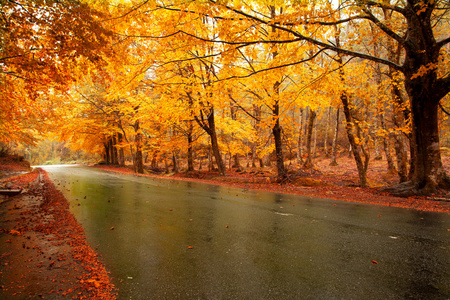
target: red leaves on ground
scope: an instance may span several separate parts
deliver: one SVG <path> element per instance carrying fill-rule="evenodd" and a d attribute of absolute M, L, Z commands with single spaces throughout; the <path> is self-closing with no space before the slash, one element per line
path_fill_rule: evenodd
<path fill-rule="evenodd" d="M 5 184 L 9 183 L 13 186 L 10 187 L 13 189 L 21 189 L 26 187 L 34 182 L 38 180 L 39 173 L 36 169 L 35 171 L 20 175 L 12 177 L 2 180 L 2 183 Z"/>
<path fill-rule="evenodd" d="M 41 170 L 42 185 L 30 186 L 26 194 L 21 194 L 12 198 L 11 209 L 16 215 L 16 219 L 6 220 L 2 219 L 4 226 L 15 228 L 3 232 L 11 234 L 11 246 L 14 251 L 15 256 L 10 258 L 10 265 L 15 267 L 13 273 L 3 272 L 3 276 L 18 276 L 23 280 L 30 279 L 40 285 L 39 292 L 52 293 L 78 299 L 116 299 L 113 285 L 105 268 L 99 260 L 98 255 L 87 243 L 83 229 L 69 210 L 69 204 L 63 195 L 50 180 L 46 172 Z M 1 295 L 10 296 L 12 292 L 20 294 L 25 291 L 37 297 L 36 288 L 14 286 L 8 287 L 11 292 L 4 288 Z M 40 174 L 33 172 L 33 176 L 26 174 L 16 182 L 30 182 Z M 17 203 L 24 207 L 20 212 L 13 207 Z M 56 276 L 57 283 L 49 278 Z M 65 272 L 62 278 L 58 272 Z M 27 259 L 23 259 L 23 255 L 28 255 Z M 61 288 L 55 291 L 55 285 Z M 38 260 L 34 257 L 38 255 Z M 17 251 L 21 251 L 16 255 Z"/>

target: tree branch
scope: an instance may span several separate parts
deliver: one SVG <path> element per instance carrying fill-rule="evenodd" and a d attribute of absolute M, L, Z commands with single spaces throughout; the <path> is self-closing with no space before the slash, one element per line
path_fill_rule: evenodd
<path fill-rule="evenodd" d="M 406 41 L 400 36 L 384 24 L 377 18 L 375 17 L 369 9 L 363 8 L 363 11 L 368 15 L 364 17 L 361 17 L 371 21 L 379 28 L 389 36 L 394 39 L 399 43 L 404 46 L 406 45 Z"/>
<path fill-rule="evenodd" d="M 222 5 L 222 6 L 235 13 L 243 16 L 249 19 L 274 28 L 294 35 L 294 36 L 298 38 L 290 41 L 295 42 L 303 40 L 329 50 L 331 50 L 341 54 L 358 57 L 380 63 L 386 65 L 390 66 L 395 69 L 399 71 L 403 72 L 403 67 L 393 62 L 381 58 L 366 54 L 337 47 L 333 45 L 326 43 L 304 35 L 296 31 L 273 23 L 241 11 L 231 7 L 227 5 Z M 219 4 L 214 0 L 208 0 L 214 4 Z M 260 43 L 257 41 L 252 41 L 253 44 Z M 282 43 L 282 41 L 278 41 L 278 43 Z M 242 41 L 241 44 L 245 44 Z"/>
<path fill-rule="evenodd" d="M 436 43 L 436 45 L 438 48 L 439 49 L 446 45 L 446 44 L 450 43 L 450 37 L 448 37 Z"/>
<path fill-rule="evenodd" d="M 438 102 L 439 106 L 443 112 L 449 116 L 450 116 L 450 113 L 445 109 L 444 108 L 440 102 L 439 103 Z"/>
<path fill-rule="evenodd" d="M 446 77 L 438 79 L 436 83 L 437 84 L 437 88 L 433 92 L 437 94 L 437 99 L 441 99 L 447 95 L 449 92 L 450 94 L 450 75 L 447 75 Z"/>
<path fill-rule="evenodd" d="M 261 120 L 255 116 L 254 115 L 250 113 L 244 108 L 233 98 L 231 94 L 228 94 L 229 97 L 233 102 L 235 104 L 244 112 L 249 116 L 255 120 L 259 122 Z"/>
<path fill-rule="evenodd" d="M 395 11 L 403 15 L 405 15 L 405 10 L 402 8 L 397 6 L 384 3 L 382 3 L 374 1 L 364 1 L 363 3 L 368 6 L 373 6 L 385 9 L 389 9 L 390 10 Z"/>

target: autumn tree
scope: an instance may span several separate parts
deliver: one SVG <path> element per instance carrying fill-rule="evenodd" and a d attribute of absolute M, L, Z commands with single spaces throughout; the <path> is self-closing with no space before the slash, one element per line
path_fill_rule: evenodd
<path fill-rule="evenodd" d="M 101 26 L 100 21 L 104 16 L 89 5 L 80 1 L 24 1 L 0 1 L 1 13 L 0 24 L 1 28 L 0 49 L 0 89 L 2 90 L 0 104 L 0 140 L 5 141 L 13 140 L 30 144 L 36 141 L 39 132 L 49 131 L 49 120 L 55 120 L 54 109 L 61 104 L 67 90 L 67 85 L 75 79 L 71 71 L 79 65 L 102 64 L 102 55 L 108 52 L 106 46 L 109 40 L 110 33 Z"/>
<path fill-rule="evenodd" d="M 387 1 L 372 1 L 368 0 L 344 1 L 336 8 L 331 8 L 331 3 L 299 1 L 282 3 L 286 6 L 294 7 L 292 14 L 285 14 L 275 19 L 268 15 L 260 12 L 258 3 L 212 1 L 208 1 L 210 8 L 199 9 L 197 13 L 207 14 L 227 24 L 231 31 L 233 27 L 242 30 L 242 23 L 254 28 L 264 25 L 289 34 L 288 38 L 278 39 L 274 36 L 238 35 L 229 33 L 209 41 L 230 45 L 240 48 L 255 44 L 276 43 L 309 43 L 317 46 L 317 51 L 334 51 L 344 58 L 355 57 L 384 64 L 403 74 L 405 88 L 409 98 L 411 108 L 413 157 L 412 161 L 413 169 L 410 175 L 410 181 L 395 190 L 400 194 L 420 193 L 427 194 L 434 192 L 440 187 L 448 188 L 448 179 L 442 165 L 439 143 L 438 112 L 440 100 L 450 92 L 450 75 L 441 72 L 442 48 L 450 42 L 448 31 L 439 36 L 435 29 L 443 26 L 449 28 L 444 17 L 449 13 L 447 1 L 423 0 L 411 0 L 392 4 Z M 400 45 L 403 55 L 401 61 L 397 62 L 362 51 L 356 51 L 351 44 L 343 43 L 340 47 L 327 37 L 322 38 L 314 35 L 312 30 L 305 30 L 305 24 L 310 27 L 319 26 L 327 27 L 347 23 L 351 26 L 357 27 L 361 22 L 369 22 L 375 25 L 379 33 L 395 41 Z M 399 30 L 381 18 L 382 10 L 390 11 L 402 19 L 403 29 Z M 158 3 L 157 7 L 189 13 L 190 7 L 175 7 L 176 3 L 167 6 Z M 171 35 L 182 35 L 197 36 L 195 32 L 177 29 Z M 331 14 L 318 14 L 319 9 L 328 6 Z M 314 10 L 308 11 L 308 7 L 314 7 Z M 341 18 L 334 13 L 339 11 Z"/>

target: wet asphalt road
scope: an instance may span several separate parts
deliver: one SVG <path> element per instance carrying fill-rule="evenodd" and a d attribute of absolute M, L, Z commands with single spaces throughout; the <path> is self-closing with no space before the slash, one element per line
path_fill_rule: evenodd
<path fill-rule="evenodd" d="M 81 167 L 44 167 L 47 172 L 71 203 L 72 211 L 83 226 L 91 246 L 97 249 L 119 290 L 119 299 L 405 299 L 450 299 L 450 215 L 378 206 L 231 188 L 195 183 L 122 175 Z"/>

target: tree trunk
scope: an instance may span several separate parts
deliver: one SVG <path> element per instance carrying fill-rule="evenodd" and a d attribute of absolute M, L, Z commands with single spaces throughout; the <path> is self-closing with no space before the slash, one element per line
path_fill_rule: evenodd
<path fill-rule="evenodd" d="M 169 165 L 167 157 L 167 154 L 164 154 L 164 158 L 165 172 L 167 175 L 170 171 L 169 170 Z"/>
<path fill-rule="evenodd" d="M 193 150 L 193 143 L 192 128 L 192 124 L 190 124 L 190 125 L 187 138 L 188 140 L 187 156 L 188 166 L 188 171 L 194 171 L 194 167 Z"/>
<path fill-rule="evenodd" d="M 330 126 L 331 118 L 332 107 L 329 107 L 328 110 L 327 118 L 325 128 L 324 138 L 324 142 L 323 146 L 324 152 L 325 157 L 328 158 L 330 154 L 329 155 L 328 146 L 328 140 L 329 130 Z"/>
<path fill-rule="evenodd" d="M 109 150 L 110 162 L 111 165 L 114 165 L 114 146 L 112 137 L 109 137 L 108 142 L 108 146 Z"/>
<path fill-rule="evenodd" d="M 202 155 L 199 159 L 199 165 L 198 169 L 201 170 L 202 170 L 203 157 Z"/>
<path fill-rule="evenodd" d="M 360 183 L 361 187 L 367 187 L 367 178 L 366 174 L 367 168 L 365 168 L 365 165 L 362 160 L 359 149 L 359 145 L 356 141 L 353 131 L 354 131 L 353 125 L 353 121 L 351 115 L 348 97 L 345 91 L 343 91 L 340 96 L 343 106 L 344 115 L 346 119 L 346 127 L 345 125 L 347 135 L 350 145 L 351 151 L 355 160 L 357 166 Z M 343 71 L 341 68 L 342 75 L 343 77 Z"/>
<path fill-rule="evenodd" d="M 336 158 L 337 158 L 337 154 L 336 152 L 339 129 L 340 121 L 340 109 L 339 107 L 337 108 L 336 117 L 335 128 L 332 145 L 332 149 L 330 165 L 333 166 L 337 166 L 338 164 Z"/>
<path fill-rule="evenodd" d="M 157 160 L 157 151 L 155 151 L 152 156 L 151 167 L 151 168 L 156 169 L 158 167 Z"/>
<path fill-rule="evenodd" d="M 213 162 L 212 153 L 211 144 L 208 148 L 208 170 L 211 171 L 213 170 Z"/>
<path fill-rule="evenodd" d="M 119 154 L 118 161 L 120 166 L 125 166 L 125 158 L 124 151 L 123 147 L 120 147 L 119 150 Z M 117 135 L 119 137 L 117 137 L 119 145 L 122 146 L 123 141 L 123 137 L 122 133 L 119 132 Z"/>
<path fill-rule="evenodd" d="M 315 159 L 317 156 L 317 126 L 315 126 L 313 130 L 314 132 L 314 140 L 313 149 L 313 153 L 312 157 Z"/>
<path fill-rule="evenodd" d="M 297 162 L 298 164 L 302 164 L 303 162 L 303 108 L 299 108 L 299 134 L 297 144 Z"/>
<path fill-rule="evenodd" d="M 408 91 L 412 104 L 412 125 L 413 141 L 415 150 L 414 163 L 415 167 L 411 179 L 415 186 L 415 188 L 420 190 L 424 194 L 434 193 L 439 186 L 447 187 L 447 178 L 441 160 L 438 121 L 438 107 L 436 99 L 429 99 L 433 96 L 426 91 L 434 89 L 428 86 L 419 87 L 408 83 Z"/>
<path fill-rule="evenodd" d="M 450 181 L 444 170 L 441 159 L 440 148 L 438 118 L 439 101 L 450 92 L 450 75 L 446 74 L 443 78 L 438 78 L 439 53 L 442 47 L 449 43 L 448 39 L 437 43 L 434 37 L 432 16 L 438 1 L 410 1 L 405 2 L 405 17 L 407 21 L 407 31 L 404 44 L 405 60 L 401 70 L 405 77 L 404 85 L 410 101 L 411 113 L 412 136 L 410 144 L 411 148 L 411 158 L 410 181 L 388 190 L 397 195 L 409 196 L 415 194 L 429 195 L 437 192 L 439 188 L 450 189 Z"/>
<path fill-rule="evenodd" d="M 172 155 L 173 167 L 173 171 L 174 173 L 178 173 L 179 172 L 178 161 L 177 156 L 175 152 L 173 152 Z"/>
<path fill-rule="evenodd" d="M 311 150 L 313 130 L 314 126 L 314 122 L 316 117 L 316 112 L 310 108 L 309 113 L 307 128 L 306 147 L 306 159 L 303 165 L 303 168 L 311 168 L 313 167 L 312 158 L 312 152 Z"/>
<path fill-rule="evenodd" d="M 394 148 L 396 153 L 397 161 L 397 170 L 400 180 L 400 182 L 405 182 L 408 180 L 407 161 L 407 156 L 404 145 L 403 140 L 403 136 L 402 138 L 401 133 L 396 133 L 394 139 L 395 137 Z"/>
<path fill-rule="evenodd" d="M 343 104 L 343 108 L 346 121 L 346 126 L 345 126 L 348 139 L 350 144 L 351 150 L 357 166 L 360 183 L 361 187 L 367 187 L 367 181 L 366 172 L 359 150 L 358 145 L 354 136 L 353 130 L 353 126 L 351 114 L 349 106 L 347 94 L 344 91 L 341 95 L 341 100 Z"/>
<path fill-rule="evenodd" d="M 236 153 L 233 158 L 234 158 L 233 168 L 234 167 L 238 170 L 236 171 L 241 171 L 242 169 L 241 165 L 240 164 L 239 155 Z"/>
<path fill-rule="evenodd" d="M 117 146 L 117 140 L 115 135 L 113 135 L 112 138 L 113 148 L 112 146 L 113 150 L 113 165 L 117 165 L 119 164 L 118 155 L 118 150 L 116 146 Z"/>
<path fill-rule="evenodd" d="M 225 167 L 220 151 L 216 132 L 214 112 L 214 107 L 210 106 L 209 110 L 205 108 L 200 111 L 200 117 L 194 116 L 196 121 L 203 130 L 209 135 L 211 144 L 212 151 L 218 168 L 219 173 L 222 177 L 226 175 Z M 206 122 L 204 118 L 205 113 L 207 115 Z M 191 96 L 188 94 L 189 98 Z M 212 162 L 212 159 L 209 160 Z M 211 165 L 210 168 L 211 170 Z"/>
<path fill-rule="evenodd" d="M 395 173 L 396 169 L 390 152 L 389 143 L 389 136 L 387 136 L 382 138 L 384 152 L 385 152 L 386 159 L 388 166 L 388 172 Z M 385 117 L 385 113 L 380 111 L 379 116 L 379 123 L 381 130 L 386 131 Z"/>
<path fill-rule="evenodd" d="M 273 134 L 275 143 L 276 160 L 277 168 L 277 172 L 278 178 L 281 182 L 285 180 L 287 175 L 285 169 L 283 156 L 282 145 L 282 132 L 281 128 L 278 117 L 275 122 L 275 124 L 272 129 Z M 278 105 L 276 110 L 277 112 L 278 110 Z"/>
<path fill-rule="evenodd" d="M 407 1 L 405 8 L 405 16 L 407 20 L 407 30 L 405 47 L 405 60 L 402 71 L 405 77 L 405 88 L 410 100 L 412 132 L 412 164 L 414 168 L 410 175 L 410 181 L 403 184 L 403 189 L 394 187 L 392 190 L 395 194 L 402 195 L 420 194 L 427 195 L 437 192 L 438 188 L 450 188 L 450 181 L 446 174 L 441 161 L 438 118 L 439 101 L 450 92 L 450 75 L 438 79 L 437 68 L 431 67 L 439 65 L 439 53 L 444 43 L 437 44 L 433 35 L 432 14 L 438 2 L 429 0 L 430 1 Z M 425 72 L 421 71 L 426 68 Z"/>
<path fill-rule="evenodd" d="M 105 152 L 105 156 L 104 154 L 106 164 L 109 165 L 110 163 L 110 156 L 109 141 L 108 141 L 104 143 Z"/>
<path fill-rule="evenodd" d="M 142 145 L 143 136 L 140 128 L 140 124 L 139 120 L 136 120 L 134 125 L 135 133 L 136 131 L 135 142 L 135 146 L 136 148 L 134 160 L 134 168 L 136 173 L 144 174 L 143 166 L 143 162 Z"/>
<path fill-rule="evenodd" d="M 212 109 L 212 111 L 208 117 L 208 122 L 210 130 L 211 145 L 213 153 L 218 169 L 220 175 L 225 176 L 226 172 L 225 171 L 225 167 L 220 151 L 216 132 L 215 123 L 214 112 Z"/>
<path fill-rule="evenodd" d="M 281 83 L 280 81 L 276 81 L 273 85 L 273 97 L 272 116 L 274 123 L 272 128 L 272 132 L 274 137 L 276 158 L 277 171 L 278 181 L 283 182 L 286 180 L 287 176 L 286 170 L 284 165 L 284 161 L 282 145 L 282 129 L 280 123 L 280 114 L 279 99 L 280 91 L 279 91 Z M 276 18 L 276 10 L 275 6 L 271 5 L 270 8 L 271 16 L 272 20 Z M 278 52 L 275 44 L 273 44 L 272 55 L 273 60 L 278 56 Z M 277 32 L 276 27 L 272 26 L 271 30 L 274 35 Z"/>

